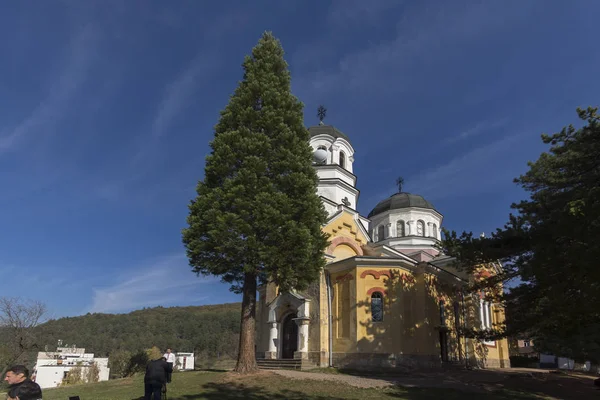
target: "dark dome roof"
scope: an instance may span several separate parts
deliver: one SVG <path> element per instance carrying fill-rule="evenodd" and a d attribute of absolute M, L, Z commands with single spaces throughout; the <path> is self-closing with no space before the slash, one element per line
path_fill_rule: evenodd
<path fill-rule="evenodd" d="M 368 218 L 385 212 L 391 210 L 413 207 L 431 209 L 435 210 L 435 207 L 429 202 L 419 195 L 402 192 L 401 193 L 397 193 L 378 203 L 372 211 L 368 214 Z"/>
<path fill-rule="evenodd" d="M 322 134 L 326 134 L 331 136 L 335 138 L 342 138 L 349 142 L 350 142 L 349 138 L 343 133 L 336 128 L 330 125 L 319 125 L 308 128 L 311 137 Z"/>

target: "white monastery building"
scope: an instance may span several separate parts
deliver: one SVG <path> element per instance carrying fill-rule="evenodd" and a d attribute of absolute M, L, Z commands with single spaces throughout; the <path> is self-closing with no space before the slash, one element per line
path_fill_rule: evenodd
<path fill-rule="evenodd" d="M 107 381 L 109 378 L 108 358 L 96 358 L 93 353 L 85 353 L 85 348 L 67 347 L 58 347 L 55 352 L 38 352 L 37 362 L 34 368 L 34 380 L 39 384 L 42 389 L 56 387 L 60 386 L 64 378 L 68 376 L 70 370 L 75 367 L 81 367 L 83 371 L 83 376 L 86 380 L 86 369 L 95 364 L 99 370 L 99 381 Z"/>

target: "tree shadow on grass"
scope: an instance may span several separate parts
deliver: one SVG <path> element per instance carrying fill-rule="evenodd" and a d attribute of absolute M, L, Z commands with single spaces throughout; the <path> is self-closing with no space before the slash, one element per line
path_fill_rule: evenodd
<path fill-rule="evenodd" d="M 203 399 L 210 400 L 233 399 L 262 400 L 262 399 L 277 400 L 342 400 L 342 398 L 328 396 L 312 395 L 302 392 L 284 389 L 274 392 L 266 390 L 262 387 L 248 386 L 242 384 L 230 382 L 218 383 L 211 382 L 203 385 L 203 392 L 201 393 L 176 397 L 169 397 L 169 400 L 198 400 Z"/>
<path fill-rule="evenodd" d="M 433 399 L 456 400 L 479 399 L 502 400 L 529 400 L 538 399 L 540 398 L 529 394 L 525 394 L 521 393 L 496 391 L 486 393 L 444 389 L 436 388 L 420 389 L 413 388 L 409 389 L 397 389 L 397 391 L 391 391 L 387 393 L 388 397 L 401 399 L 404 400 L 418 400 Z"/>

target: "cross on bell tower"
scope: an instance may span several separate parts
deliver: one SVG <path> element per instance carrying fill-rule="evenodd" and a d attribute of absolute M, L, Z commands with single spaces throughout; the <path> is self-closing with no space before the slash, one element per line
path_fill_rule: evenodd
<path fill-rule="evenodd" d="M 323 119 L 326 117 L 327 109 L 322 105 L 318 106 L 317 115 L 319 119 L 319 125 L 324 125 Z"/>
<path fill-rule="evenodd" d="M 404 179 L 402 177 L 398 177 L 396 181 L 396 185 L 398 186 L 398 193 L 402 193 L 402 187 L 404 183 Z"/>

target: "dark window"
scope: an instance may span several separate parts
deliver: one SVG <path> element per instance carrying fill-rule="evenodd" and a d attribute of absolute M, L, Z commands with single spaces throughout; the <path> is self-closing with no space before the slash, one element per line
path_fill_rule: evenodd
<path fill-rule="evenodd" d="M 346 160 L 345 154 L 344 153 L 340 151 L 339 158 L 339 165 L 343 168 L 345 168 Z"/>
<path fill-rule="evenodd" d="M 445 303 L 443 300 L 439 302 L 440 312 L 440 317 L 441 325 L 444 326 L 446 325 L 445 320 Z"/>
<path fill-rule="evenodd" d="M 371 296 L 371 304 L 372 322 L 379 322 L 383 321 L 383 295 L 379 292 L 374 292 Z"/>
<path fill-rule="evenodd" d="M 385 227 L 382 225 L 381 224 L 378 228 L 378 236 L 377 240 L 380 241 L 385 239 Z"/>
<path fill-rule="evenodd" d="M 398 222 L 397 220 L 397 237 L 404 237 L 405 235 L 405 223 L 403 220 L 399 220 Z"/>
<path fill-rule="evenodd" d="M 459 302 L 455 301 L 453 304 L 454 313 L 455 323 L 455 328 L 458 333 L 460 326 L 460 306 Z"/>
<path fill-rule="evenodd" d="M 425 225 L 424 221 L 420 220 L 418 221 L 417 222 L 417 236 L 425 236 Z"/>

